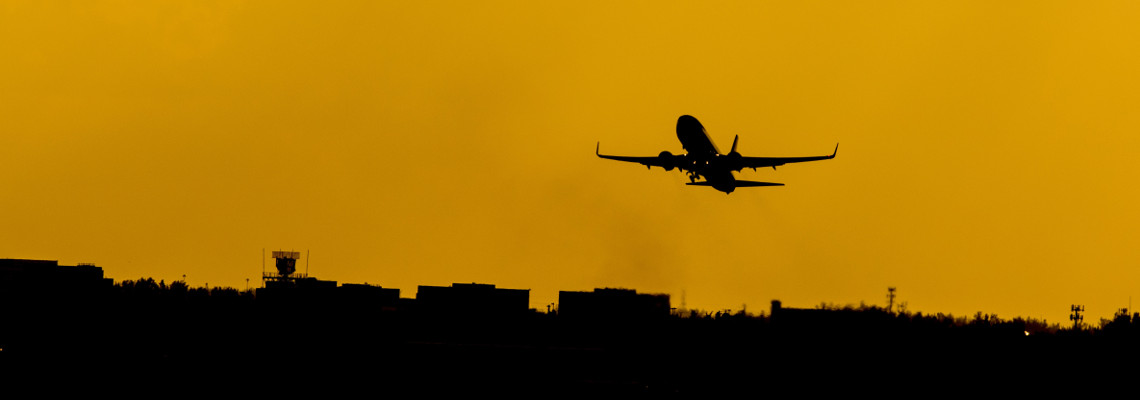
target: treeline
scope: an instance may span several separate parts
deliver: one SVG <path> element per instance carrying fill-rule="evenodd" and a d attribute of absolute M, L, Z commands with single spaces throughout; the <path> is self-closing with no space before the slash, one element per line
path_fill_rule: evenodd
<path fill-rule="evenodd" d="M 891 320 L 905 324 L 933 326 L 949 329 L 973 328 L 982 329 L 989 328 L 1009 330 L 1018 329 L 1028 335 L 1067 335 L 1112 336 L 1140 334 L 1140 313 L 1128 314 L 1127 310 L 1118 310 L 1112 319 L 1101 318 L 1096 324 L 1083 324 L 1079 327 L 1072 324 L 1050 323 L 1043 319 L 1024 317 L 1003 318 L 993 313 L 976 312 L 973 316 L 957 316 L 947 313 L 926 313 L 907 310 L 889 311 L 884 307 L 862 303 L 858 304 L 837 305 L 830 303 L 822 303 L 806 310 L 836 313 L 851 313 L 884 316 L 883 320 Z M 708 320 L 726 319 L 737 320 L 743 319 L 768 320 L 772 313 L 764 311 L 753 313 L 742 310 L 723 310 L 711 311 L 696 309 L 673 310 L 672 316 L 679 319 Z"/>
<path fill-rule="evenodd" d="M 250 289 L 242 291 L 231 287 L 190 287 L 185 281 L 174 281 L 167 285 L 164 280 L 156 281 L 152 278 L 141 278 L 137 280 L 125 280 L 114 284 L 113 294 L 123 299 L 143 301 L 157 299 L 180 300 L 188 301 L 212 299 L 244 299 L 248 301 L 254 301 L 254 290 Z"/>

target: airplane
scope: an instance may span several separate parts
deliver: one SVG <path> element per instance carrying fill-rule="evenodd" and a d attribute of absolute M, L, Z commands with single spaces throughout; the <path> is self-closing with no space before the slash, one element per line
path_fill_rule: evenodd
<path fill-rule="evenodd" d="M 759 168 L 780 166 L 786 164 L 831 159 L 837 155 L 838 143 L 831 155 L 804 157 L 745 157 L 737 152 L 738 134 L 734 139 L 731 150 L 728 154 L 721 154 L 708 136 L 703 126 L 696 118 L 689 115 L 682 115 L 677 122 L 677 136 L 687 154 L 674 155 L 668 151 L 663 151 L 656 157 L 639 157 L 604 155 L 600 154 L 600 141 L 596 149 L 596 155 L 600 158 L 644 164 L 650 169 L 655 166 L 670 171 L 676 168 L 681 172 L 687 172 L 690 180 L 686 185 L 707 186 L 729 194 L 739 187 L 783 186 L 782 183 L 737 180 L 732 172 L 748 168 L 755 170 Z M 697 182 L 702 177 L 706 180 Z"/>

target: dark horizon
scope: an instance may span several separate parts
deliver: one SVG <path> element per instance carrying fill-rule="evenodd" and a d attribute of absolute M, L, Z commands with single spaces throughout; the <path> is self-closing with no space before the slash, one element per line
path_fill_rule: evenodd
<path fill-rule="evenodd" d="M 81 293 L 89 293 L 100 285 L 120 287 L 139 284 L 161 290 L 170 290 L 177 286 L 189 291 L 235 293 L 275 297 L 278 292 L 293 289 L 328 295 L 336 288 L 357 293 L 373 292 L 374 301 L 377 293 L 393 306 L 399 301 L 420 300 L 420 294 L 426 289 L 430 291 L 428 301 L 436 305 L 455 300 L 451 296 L 434 294 L 451 288 L 486 287 L 505 292 L 519 292 L 522 300 L 516 301 L 514 308 L 542 312 L 558 311 L 560 302 L 548 304 L 545 311 L 540 308 L 530 308 L 527 299 L 530 290 L 501 288 L 489 283 L 466 283 L 456 282 L 449 286 L 420 285 L 414 298 L 399 297 L 400 289 L 365 283 L 340 283 L 297 272 L 293 264 L 283 259 L 276 259 L 278 273 L 263 273 L 262 286 L 243 289 L 226 286 L 208 286 L 192 287 L 182 280 L 172 281 L 168 287 L 163 280 L 156 281 L 152 278 L 140 278 L 136 280 L 123 280 L 116 283 L 111 279 L 103 277 L 103 268 L 90 263 L 73 266 L 59 265 L 57 260 L 0 259 L 0 282 L 5 282 L 1 290 L 9 292 L 18 286 L 21 294 L 32 288 L 48 291 L 51 285 L 60 284 L 66 290 L 82 287 Z M 1064 323 L 1022 316 L 999 318 L 997 314 L 979 311 L 969 316 L 955 316 L 951 313 L 925 311 L 925 315 L 931 315 L 954 321 L 963 326 L 970 318 L 1001 321 L 1020 320 L 1046 328 L 1036 330 L 1053 332 L 1076 328 L 1072 321 Z M 863 300 L 858 303 L 836 304 L 824 302 L 799 308 L 781 307 L 787 309 L 844 310 L 883 310 L 901 315 L 924 315 L 924 310 L 910 310 L 906 301 L 900 301 L 896 304 L 893 296 L 888 299 L 889 305 L 866 304 Z M 670 294 L 638 293 L 641 295 L 663 300 L 669 315 L 678 316 L 704 316 L 723 315 L 766 316 L 765 312 L 751 313 L 743 309 L 723 309 L 715 310 L 693 309 L 673 306 Z M 1082 329 L 1096 330 L 1128 313 L 1128 308 L 1118 309 L 1111 319 L 1100 318 L 1096 325 L 1084 322 L 1084 308 L 1074 314 L 1081 318 Z M 606 288 L 592 288 L 597 293 L 638 292 L 635 288 Z M 566 294 L 593 293 L 589 291 L 574 291 L 560 290 L 560 300 Z M 779 299 L 772 299 L 771 304 L 783 304 Z M 893 287 L 886 292 L 892 296 L 895 292 Z"/>
<path fill-rule="evenodd" d="M 1095 329 L 1059 329 L 1031 319 L 1003 319 L 980 312 L 972 318 L 932 315 L 875 306 L 790 308 L 774 300 L 768 313 L 678 311 L 670 307 L 668 295 L 643 294 L 627 288 L 560 292 L 560 307 L 547 311 L 528 308 L 527 291 L 473 283 L 421 287 L 414 298 L 400 298 L 397 290 L 358 284 L 342 284 L 305 277 L 294 280 L 267 280 L 267 287 L 242 291 L 232 288 L 193 288 L 178 280 L 169 284 L 148 278 L 111 283 L 97 266 L 60 266 L 54 261 L 0 259 L 0 365 L 29 366 L 66 365 L 108 368 L 88 371 L 97 375 L 111 371 L 133 371 L 157 382 L 171 382 L 180 376 L 195 376 L 207 385 L 233 380 L 214 375 L 239 372 L 247 377 L 270 379 L 281 369 L 318 367 L 311 382 L 344 382 L 348 385 L 380 385 L 389 389 L 464 392 L 677 394 L 725 393 L 761 384 L 767 388 L 791 390 L 817 380 L 852 382 L 873 378 L 876 368 L 910 365 L 900 376 L 915 378 L 996 372 L 1013 367 L 1047 375 L 1067 371 L 1077 360 L 1105 360 L 1130 353 L 1140 341 L 1140 314 L 1123 314 Z M 742 358 L 760 360 L 741 365 Z"/>

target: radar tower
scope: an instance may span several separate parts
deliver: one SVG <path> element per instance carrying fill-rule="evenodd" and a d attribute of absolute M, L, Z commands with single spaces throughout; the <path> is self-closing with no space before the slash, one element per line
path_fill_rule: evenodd
<path fill-rule="evenodd" d="M 276 273 L 268 272 L 263 271 L 263 281 L 266 287 L 273 286 L 295 286 L 297 281 L 307 278 L 307 273 L 296 273 L 296 263 L 300 256 L 300 252 L 294 251 L 273 251 L 271 257 L 275 259 Z"/>

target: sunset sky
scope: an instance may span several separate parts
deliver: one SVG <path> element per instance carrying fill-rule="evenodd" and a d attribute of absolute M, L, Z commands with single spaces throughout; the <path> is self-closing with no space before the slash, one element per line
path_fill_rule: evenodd
<path fill-rule="evenodd" d="M 1089 323 L 1140 300 L 1140 162 L 1140 3 L 1128 1 L 929 1 L 552 2 L 212 1 L 14 1 L 0 2 L 0 256 L 98 264 L 114 280 L 148 278 L 241 288 L 260 285 L 262 249 L 311 251 L 310 274 L 323 279 L 400 288 L 402 297 L 414 297 L 416 286 L 477 282 L 531 291 L 531 306 L 542 310 L 563 290 L 621 287 L 671 295 L 674 307 L 766 311 L 772 298 L 792 307 L 883 302 L 889 285 L 912 311 L 1033 317 L 1066 323 L 1070 304 L 1085 304 Z M 782 182 L 786 187 L 740 189 L 729 195 L 708 188 L 685 186 L 685 175 L 594 157 L 596 142 L 604 153 L 637 156 L 682 152 L 674 124 L 683 113 L 697 117 L 722 151 L 740 134 L 739 150 L 746 156 L 826 155 L 839 143 L 837 159 L 738 173 L 741 179 Z"/>

